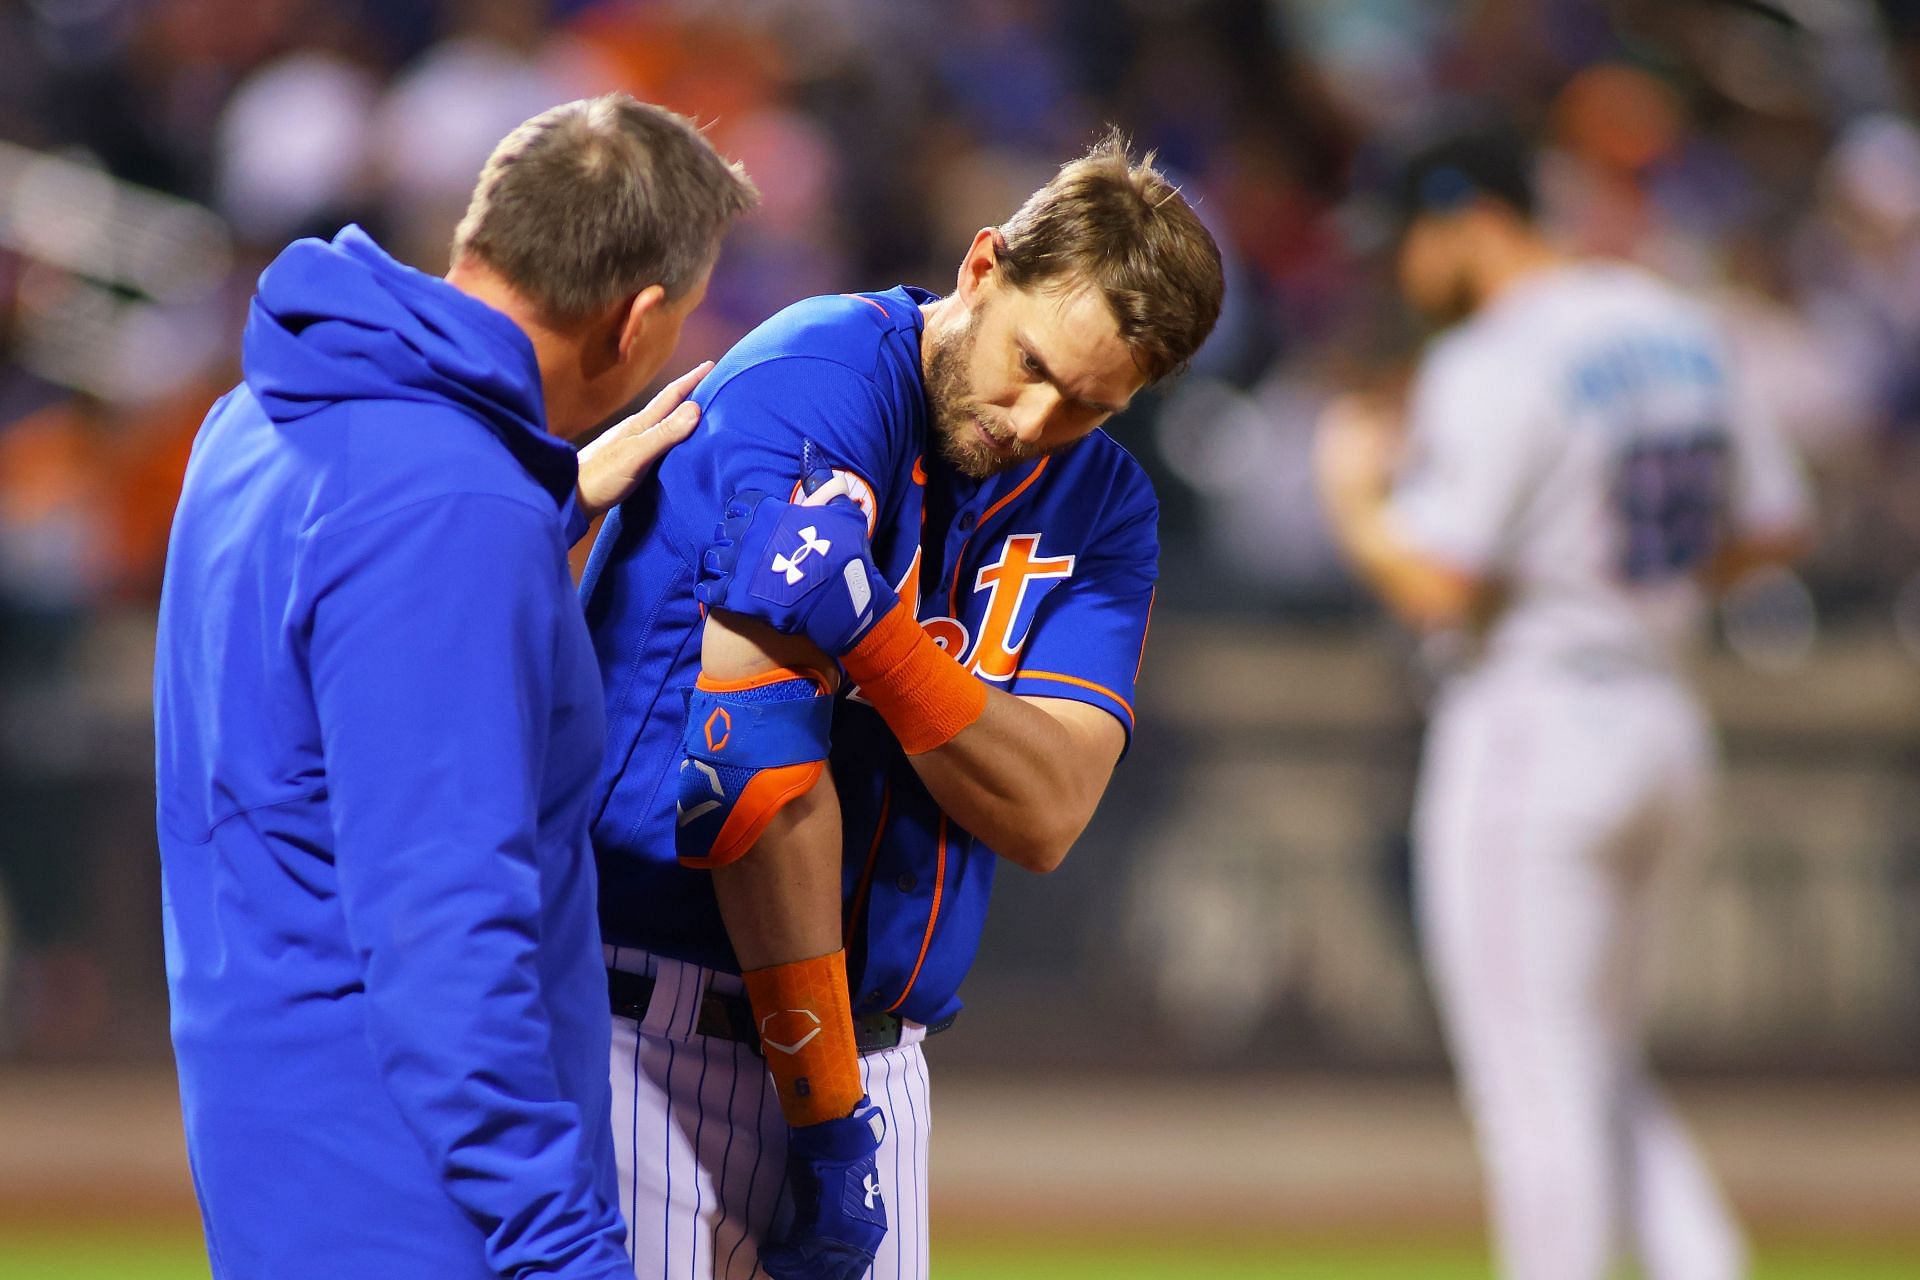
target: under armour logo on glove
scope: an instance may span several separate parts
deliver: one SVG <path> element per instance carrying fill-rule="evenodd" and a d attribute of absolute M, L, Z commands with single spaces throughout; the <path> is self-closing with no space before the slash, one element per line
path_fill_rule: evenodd
<path fill-rule="evenodd" d="M 849 1117 L 793 1129 L 788 1143 L 788 1188 L 795 1207 L 787 1238 L 763 1246 L 760 1257 L 765 1271 L 776 1280 L 859 1280 L 867 1275 L 889 1224 L 876 1159 L 887 1130 L 884 1115 L 864 1097 Z"/>
<path fill-rule="evenodd" d="M 857 503 L 827 485 L 809 490 L 811 505 L 782 502 L 758 491 L 743 491 L 730 498 L 713 543 L 703 551 L 695 595 L 702 604 L 757 619 L 784 633 L 804 636 L 832 658 L 847 653 L 877 620 L 899 605 L 898 597 L 874 563 L 865 513 Z M 837 493 L 820 504 L 816 500 L 829 493 Z"/>
<path fill-rule="evenodd" d="M 749 595 L 779 606 L 791 606 L 807 598 L 839 572 L 843 557 L 834 553 L 844 543 L 848 548 L 863 543 L 864 519 L 850 502 L 833 509 L 809 508 L 767 500 L 760 504 L 763 542 L 756 558 L 760 566 L 746 583 Z"/>
<path fill-rule="evenodd" d="M 825 555 L 831 551 L 832 542 L 818 536 L 817 526 L 809 526 L 799 530 L 801 544 L 791 557 L 777 552 L 772 558 L 772 570 L 777 573 L 783 573 L 789 586 L 797 584 L 805 574 L 800 565 L 811 555 Z"/>

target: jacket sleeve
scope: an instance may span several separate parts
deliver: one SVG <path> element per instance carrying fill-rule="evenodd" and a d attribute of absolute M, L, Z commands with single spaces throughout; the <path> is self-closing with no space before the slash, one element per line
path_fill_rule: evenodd
<path fill-rule="evenodd" d="M 487 1257 L 501 1277 L 630 1277 L 620 1213 L 600 1192 L 603 1182 L 582 1116 L 606 1113 L 561 1091 L 536 950 L 541 944 L 542 869 L 536 839 L 551 719 L 559 609 L 576 609 L 551 516 L 507 497 L 460 493 L 435 498 L 315 540 L 318 578 L 309 654 L 334 826 L 337 879 L 348 936 L 362 964 L 367 1032 L 391 1097 L 451 1196 L 484 1234 Z"/>

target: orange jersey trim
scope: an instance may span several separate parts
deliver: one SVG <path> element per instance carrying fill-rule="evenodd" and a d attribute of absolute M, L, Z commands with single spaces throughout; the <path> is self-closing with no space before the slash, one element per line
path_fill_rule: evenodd
<path fill-rule="evenodd" d="M 884 783 L 879 815 L 867 858 L 855 890 L 851 908 L 843 927 L 843 946 L 850 945 L 852 931 L 865 908 L 877 862 L 877 857 L 890 814 L 891 781 Z"/>
<path fill-rule="evenodd" d="M 873 299 L 857 293 L 845 293 L 840 296 L 864 302 L 877 310 L 891 322 L 892 317 L 882 305 Z"/>
<path fill-rule="evenodd" d="M 1043 455 L 1033 470 L 1011 491 L 988 508 L 975 525 L 974 534 L 984 527 L 996 514 L 1022 494 L 1045 470 L 1051 455 Z M 970 533 L 962 543 L 953 566 L 953 580 L 950 591 L 948 616 L 958 619 L 958 586 L 967 551 L 974 533 Z"/>
<path fill-rule="evenodd" d="M 929 951 L 932 937 L 941 908 L 947 852 L 948 819 L 943 812 L 938 827 L 938 847 L 934 893 L 927 926 L 916 962 L 905 987 L 900 995 L 886 1011 L 890 1013 L 898 1010 L 908 997 L 915 985 Z"/>
<path fill-rule="evenodd" d="M 1136 664 L 1135 680 L 1137 685 L 1140 673 L 1143 668 L 1147 641 L 1150 632 L 1154 606 L 1157 596 L 1157 586 L 1150 590 L 1149 606 L 1147 612 L 1146 624 L 1143 631 L 1139 657 Z"/>
<path fill-rule="evenodd" d="M 1015 672 L 1012 682 L 1027 678 L 1054 681 L 1083 688 L 1103 694 L 1119 704 L 1126 712 L 1130 721 L 1135 719 L 1135 712 L 1130 703 L 1115 691 L 1103 685 L 1071 675 L 1028 669 L 1020 669 Z"/>
<path fill-rule="evenodd" d="M 736 679 L 723 679 L 712 677 L 703 671 L 696 675 L 696 688 L 712 692 L 738 692 L 795 679 L 808 680 L 814 684 L 823 696 L 829 692 L 822 672 L 810 669 L 779 667 L 752 676 Z"/>

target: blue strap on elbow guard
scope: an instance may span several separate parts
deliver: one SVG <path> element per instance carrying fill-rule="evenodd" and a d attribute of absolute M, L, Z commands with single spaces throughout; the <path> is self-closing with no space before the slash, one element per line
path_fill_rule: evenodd
<path fill-rule="evenodd" d="M 719 684 L 702 676 L 688 696 L 682 758 L 677 781 L 676 851 L 682 864 L 706 869 L 729 864 L 750 849 L 782 806 L 810 790 L 822 773 L 828 752 L 834 699 L 818 676 L 782 669 L 750 682 Z"/>

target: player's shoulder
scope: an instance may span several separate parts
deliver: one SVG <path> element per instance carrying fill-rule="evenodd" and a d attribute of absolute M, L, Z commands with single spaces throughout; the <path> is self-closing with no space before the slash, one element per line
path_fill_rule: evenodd
<path fill-rule="evenodd" d="M 1624 261 L 1582 259 L 1558 265 L 1517 284 L 1467 320 L 1447 330 L 1428 345 L 1423 361 L 1422 380 L 1432 395 L 1477 397 L 1495 389 L 1507 396 L 1527 387 L 1551 385 L 1560 375 L 1567 359 L 1611 331 L 1662 320 L 1667 326 L 1694 320 L 1703 310 L 1692 299 L 1645 268 Z"/>
<path fill-rule="evenodd" d="M 1561 384 L 1582 395 L 1596 383 L 1606 385 L 1623 376 L 1623 370 L 1661 370 L 1713 385 L 1725 382 L 1729 356 L 1722 318 L 1714 303 L 1645 266 L 1622 261 L 1596 259 L 1564 270 L 1562 283 L 1531 320 L 1547 347 L 1538 366 L 1554 371 Z"/>
<path fill-rule="evenodd" d="M 1140 500 L 1154 500 L 1152 483 L 1144 467 L 1125 446 L 1103 427 L 1091 432 L 1073 453 L 1084 458 L 1082 465 L 1112 479 L 1118 493 Z"/>
<path fill-rule="evenodd" d="M 839 366 L 870 380 L 885 381 L 890 369 L 918 351 L 919 304 L 932 296 L 905 286 L 879 293 L 851 293 L 814 296 L 791 304 L 762 323 L 737 344 L 716 371 L 724 377 L 757 366 L 790 359 L 816 361 Z"/>
<path fill-rule="evenodd" d="M 1158 518 L 1158 498 L 1148 473 L 1131 452 L 1103 428 L 1095 430 L 1064 454 L 1054 455 L 1060 467 L 1052 487 L 1067 505 L 1081 508 L 1097 528 L 1109 528 Z"/>
<path fill-rule="evenodd" d="M 1447 330 L 1432 339 L 1423 351 L 1412 392 L 1417 407 L 1423 410 L 1444 409 L 1456 401 L 1474 401 L 1496 387 L 1510 394 L 1538 364 L 1525 358 L 1524 350 L 1498 328 L 1476 319 Z"/>
<path fill-rule="evenodd" d="M 1646 266 L 1622 261 L 1606 261 L 1590 264 L 1596 290 L 1602 290 L 1622 312 L 1673 326 L 1690 326 L 1704 333 L 1716 332 L 1720 326 L 1720 311 L 1710 297 Z"/>
<path fill-rule="evenodd" d="M 1540 287 L 1524 292 L 1512 306 L 1498 309 L 1497 323 L 1489 327 L 1505 336 L 1528 335 L 1538 344 L 1589 340 L 1593 334 L 1624 327 L 1694 328 L 1704 332 L 1718 328 L 1713 305 L 1647 266 L 1623 260 L 1595 259 L 1569 263 L 1546 276 Z"/>

